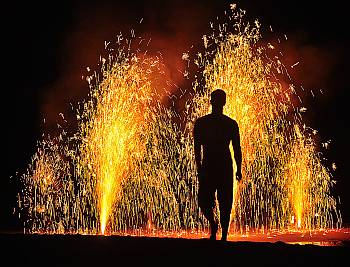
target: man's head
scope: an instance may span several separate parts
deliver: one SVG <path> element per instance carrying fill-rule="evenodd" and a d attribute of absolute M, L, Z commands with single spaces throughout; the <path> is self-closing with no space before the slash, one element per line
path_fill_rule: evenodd
<path fill-rule="evenodd" d="M 221 109 L 222 111 L 224 104 L 225 106 L 226 100 L 226 93 L 221 89 L 216 89 L 211 93 L 211 97 L 210 102 L 212 106 L 213 109 Z"/>

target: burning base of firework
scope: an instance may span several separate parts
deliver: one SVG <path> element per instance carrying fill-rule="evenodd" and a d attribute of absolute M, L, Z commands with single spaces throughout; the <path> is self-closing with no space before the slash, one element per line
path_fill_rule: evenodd
<path fill-rule="evenodd" d="M 229 240 L 234 242 L 209 241 L 206 234 L 188 233 L 184 234 L 178 238 L 173 238 L 171 234 L 166 237 L 152 237 L 152 232 L 142 233 L 149 236 L 130 236 L 113 235 L 109 236 L 89 235 L 42 235 L 4 234 L 0 235 L 0 242 L 7 245 L 2 248 L 2 261 L 11 262 L 11 266 L 102 266 L 108 264 L 134 266 L 221 266 L 229 264 L 236 266 L 285 266 L 334 266 L 346 259 L 350 243 L 350 228 L 344 228 L 336 230 L 319 231 L 311 233 L 295 232 L 273 232 L 244 235 L 230 235 Z"/>
<path fill-rule="evenodd" d="M 343 228 L 341 229 L 330 229 L 307 231 L 285 230 L 253 231 L 246 232 L 245 234 L 239 233 L 233 233 L 228 235 L 228 241 L 235 242 L 245 241 L 250 242 L 282 242 L 290 244 L 297 244 L 304 245 L 309 244 L 323 246 L 342 246 L 350 242 L 350 228 Z M 126 234 L 124 233 L 120 235 L 155 237 L 183 238 L 190 239 L 209 239 L 209 232 L 194 232 L 196 231 L 188 232 L 160 232 L 162 233 L 150 230 L 148 231 L 143 231 L 130 233 Z M 220 239 L 220 234 L 219 232 L 216 239 Z"/>
<path fill-rule="evenodd" d="M 346 246 L 350 245 L 350 227 L 334 229 L 302 230 L 297 230 L 293 229 L 289 230 L 250 230 L 243 233 L 235 232 L 231 232 L 228 237 L 228 242 L 270 242 L 268 243 L 281 242 L 290 244 L 328 246 Z M 130 231 L 107 233 L 103 236 L 128 237 L 162 238 L 181 239 L 209 239 L 209 231 L 161 231 L 150 228 L 148 229 L 143 229 Z M 95 236 L 88 233 L 79 232 L 81 233 L 74 232 L 66 235 L 73 235 L 75 234 L 87 236 Z M 37 232 L 36 234 L 43 236 L 48 233 L 43 233 Z M 220 240 L 220 231 L 217 235 L 217 240 Z"/>
<path fill-rule="evenodd" d="M 309 244 L 323 246 L 342 246 L 350 242 L 350 228 L 343 228 L 339 229 L 322 229 L 310 231 L 303 230 L 299 231 L 295 230 L 287 230 L 251 231 L 244 233 L 231 233 L 228 237 L 228 241 L 235 242 L 245 241 L 250 242 L 282 242 L 292 244 Z M 119 233 L 111 234 L 110 236 L 116 235 L 125 236 L 147 237 L 170 238 L 201 239 L 209 239 L 209 232 L 198 232 L 194 231 L 188 232 L 161 232 L 154 230 L 144 230 L 142 231 L 136 231 L 128 233 Z M 218 241 L 221 237 L 219 232 L 217 236 Z"/>
<path fill-rule="evenodd" d="M 296 230 L 276 230 L 262 231 L 251 230 L 244 233 L 231 233 L 228 237 L 228 241 L 235 242 L 239 241 L 256 242 L 282 242 L 292 244 L 309 244 L 323 246 L 342 246 L 350 242 L 350 228 L 342 228 L 340 229 L 322 229 L 309 231 L 303 230 L 298 231 Z M 198 232 L 196 231 L 185 232 L 187 231 L 179 231 L 175 232 L 165 231 L 161 232 L 156 230 L 149 229 L 147 230 L 134 231 L 128 233 L 126 232 L 110 234 L 109 236 L 122 236 L 147 237 L 170 238 L 199 239 L 209 239 L 209 231 Z M 219 232 L 217 236 L 218 241 L 221 236 Z"/>

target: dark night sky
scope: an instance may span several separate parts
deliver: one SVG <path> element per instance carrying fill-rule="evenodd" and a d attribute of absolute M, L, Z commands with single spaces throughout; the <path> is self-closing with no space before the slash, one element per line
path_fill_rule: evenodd
<path fill-rule="evenodd" d="M 209 22 L 223 15 L 224 10 L 228 10 L 231 1 L 216 0 L 174 1 L 161 0 L 139 1 L 50 1 L 26 4 L 16 3 L 4 7 L 6 35 L 2 35 L 2 41 L 8 48 L 3 50 L 3 65 L 7 69 L 3 77 L 2 92 L 5 122 L 2 127 L 5 132 L 5 162 L 1 180 L 1 229 L 19 229 L 20 226 L 15 216 L 11 215 L 18 185 L 14 179 L 9 179 L 18 171 L 24 171 L 34 152 L 36 144 L 44 130 L 42 123 L 44 117 L 48 122 L 48 128 L 60 120 L 59 113 L 69 113 L 70 103 L 74 104 L 86 97 L 88 90 L 87 83 L 80 78 L 85 74 L 87 66 L 94 67 L 104 46 L 104 40 L 113 41 L 119 32 L 129 33 L 132 28 L 139 35 L 147 39 L 151 38 L 150 51 L 161 51 L 171 79 L 181 87 L 186 86 L 177 70 L 183 68 L 182 53 L 200 45 L 202 35 L 210 33 Z M 247 1 L 236 1 L 239 7 L 247 10 L 247 18 L 253 20 L 257 17 L 264 27 L 272 26 L 275 35 L 280 37 L 286 34 L 288 38 L 283 47 L 290 62 L 301 62 L 292 74 L 298 84 L 302 84 L 306 90 L 323 90 L 324 94 L 316 93 L 315 99 L 307 94 L 303 97 L 308 108 L 306 123 L 319 131 L 319 141 L 331 140 L 330 150 L 324 151 L 329 163 L 335 162 L 338 168 L 333 175 L 338 182 L 333 193 L 341 198 L 342 203 L 340 207 L 345 222 L 350 223 L 350 205 L 348 152 L 350 147 L 347 105 L 349 85 L 349 31 L 347 27 L 348 11 L 343 1 L 333 1 L 324 3 L 320 1 Z"/>

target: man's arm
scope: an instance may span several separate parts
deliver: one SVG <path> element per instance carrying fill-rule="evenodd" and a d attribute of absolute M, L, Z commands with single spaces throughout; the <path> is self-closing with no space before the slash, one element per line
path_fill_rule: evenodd
<path fill-rule="evenodd" d="M 233 135 L 232 139 L 232 143 L 234 151 L 234 155 L 237 167 L 237 174 L 236 172 L 237 179 L 239 182 L 242 178 L 241 167 L 242 161 L 242 157 L 240 141 L 240 137 L 239 128 L 237 123 L 235 123 Z"/>
<path fill-rule="evenodd" d="M 194 148 L 195 158 L 197 169 L 198 174 L 201 168 L 201 145 L 198 121 L 196 121 L 194 127 L 193 135 L 194 139 Z"/>

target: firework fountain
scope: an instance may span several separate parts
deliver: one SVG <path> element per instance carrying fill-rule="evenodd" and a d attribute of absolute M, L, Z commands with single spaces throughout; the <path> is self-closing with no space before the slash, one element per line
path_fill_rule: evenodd
<path fill-rule="evenodd" d="M 156 79 L 161 79 L 161 59 L 142 53 L 132 53 L 129 43 L 127 50 L 122 47 L 106 58 L 101 58 L 100 70 L 87 78 L 90 88 L 89 100 L 81 103 L 76 112 L 79 124 L 79 131 L 71 137 L 65 132 L 55 138 L 48 137 L 41 141 L 26 174 L 21 177 L 25 186 L 18 198 L 19 207 L 25 219 L 25 231 L 33 233 L 77 233 L 100 234 L 134 233 L 143 235 L 152 231 L 157 235 L 164 233 L 204 233 L 208 226 L 197 204 L 198 185 L 194 157 L 192 131 L 194 120 L 210 111 L 209 97 L 212 90 L 222 88 L 228 94 L 224 113 L 236 120 L 240 128 L 243 163 L 243 182 L 234 184 L 234 205 L 231 218 L 231 231 L 242 233 L 251 230 L 284 230 L 297 229 L 310 230 L 341 227 L 341 217 L 330 191 L 334 182 L 330 171 L 322 163 L 313 138 L 314 132 L 304 125 L 300 109 L 300 100 L 292 83 L 285 87 L 281 81 L 283 75 L 288 76 L 287 69 L 278 57 L 269 57 L 269 51 L 275 48 L 270 45 L 261 45 L 260 23 L 250 24 L 244 21 L 244 11 L 234 8 L 229 23 L 213 27 L 213 34 L 204 37 L 205 54 L 199 53 L 195 61 L 203 75 L 193 83 L 192 96 L 186 105 L 185 112 L 181 115 L 162 103 Z"/>

